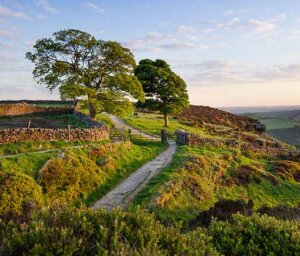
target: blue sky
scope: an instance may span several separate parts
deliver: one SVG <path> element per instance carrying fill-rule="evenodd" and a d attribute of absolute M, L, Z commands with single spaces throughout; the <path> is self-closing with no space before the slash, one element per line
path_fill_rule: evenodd
<path fill-rule="evenodd" d="M 300 1 L 296 0 L 174 0 L 63 0 L 0 0 L 0 99 L 58 99 L 58 93 L 50 94 L 46 88 L 35 83 L 32 78 L 33 65 L 25 59 L 25 53 L 31 50 L 35 41 L 44 37 L 51 37 L 52 33 L 61 29 L 76 28 L 90 33 L 99 39 L 119 41 L 125 46 L 131 49 L 138 61 L 143 58 L 161 58 L 169 62 L 173 70 L 182 76 L 188 85 L 191 103 L 214 106 L 257 106 L 280 105 L 300 105 Z"/>

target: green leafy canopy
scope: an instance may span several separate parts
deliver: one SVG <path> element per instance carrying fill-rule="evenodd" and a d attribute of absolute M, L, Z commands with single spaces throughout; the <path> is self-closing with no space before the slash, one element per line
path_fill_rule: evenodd
<path fill-rule="evenodd" d="M 147 59 L 145 59 L 140 61 L 138 66 L 135 71 L 135 74 L 142 83 L 146 98 L 145 104 L 142 105 L 146 107 L 153 110 L 158 110 L 166 116 L 170 114 L 176 114 L 182 111 L 183 108 L 187 107 L 189 103 L 189 99 L 188 94 L 186 89 L 186 85 L 183 79 L 172 71 L 166 61 L 158 59 L 154 61 Z M 167 121 L 166 124 L 167 127 Z"/>
<path fill-rule="evenodd" d="M 26 58 L 32 61 L 35 65 L 33 75 L 36 81 L 41 84 L 45 84 L 51 91 L 58 87 L 62 98 L 67 99 L 83 98 L 88 100 L 94 111 L 100 112 L 105 111 L 112 113 L 124 114 L 124 112 L 132 111 L 133 108 L 129 99 L 134 98 L 144 102 L 144 94 L 141 83 L 133 74 L 136 65 L 134 57 L 130 50 L 121 46 L 118 42 L 98 40 L 88 33 L 73 29 L 59 31 L 53 34 L 53 38 L 45 38 L 37 41 L 34 47 L 34 52 L 26 52 Z"/>

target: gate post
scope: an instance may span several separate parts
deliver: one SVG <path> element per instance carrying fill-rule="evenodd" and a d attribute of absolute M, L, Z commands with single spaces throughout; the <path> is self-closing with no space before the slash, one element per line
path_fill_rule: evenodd
<path fill-rule="evenodd" d="M 167 141 L 167 133 L 165 129 L 161 130 L 161 141 L 162 143 L 166 143 Z"/>

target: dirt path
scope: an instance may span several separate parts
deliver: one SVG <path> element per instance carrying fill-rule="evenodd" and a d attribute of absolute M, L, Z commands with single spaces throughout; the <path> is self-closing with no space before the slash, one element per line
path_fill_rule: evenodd
<path fill-rule="evenodd" d="M 139 192 L 143 189 L 150 180 L 153 177 L 161 171 L 166 166 L 171 163 L 172 159 L 177 147 L 176 143 L 173 141 L 169 141 L 169 147 L 156 158 L 153 160 L 147 163 L 132 174 L 125 180 L 93 205 L 93 208 L 103 208 L 107 210 L 111 210 L 116 207 L 120 207 L 121 209 L 125 209 Z"/>
<path fill-rule="evenodd" d="M 121 209 L 125 209 L 133 200 L 138 193 L 146 186 L 150 179 L 160 172 L 166 166 L 171 163 L 173 157 L 177 147 L 176 143 L 173 141 L 168 141 L 169 145 L 167 149 L 156 157 L 155 159 L 147 163 L 140 168 L 132 174 L 126 179 L 116 187 L 104 196 L 93 205 L 93 209 L 103 208 L 107 210 L 111 210 L 116 207 L 120 207 Z M 121 120 L 114 116 L 109 115 L 116 126 L 120 125 L 130 129 L 135 130 L 133 128 L 127 125 Z M 144 133 L 143 136 L 145 137 L 150 135 Z"/>
<path fill-rule="evenodd" d="M 111 114 L 107 114 L 108 116 L 112 121 L 115 126 L 115 127 L 119 128 L 123 128 L 124 127 L 131 130 L 131 134 L 136 135 L 138 135 L 144 138 L 156 140 L 157 140 L 161 139 L 156 136 L 148 134 L 132 127 L 128 125 L 122 120 L 115 116 Z"/>

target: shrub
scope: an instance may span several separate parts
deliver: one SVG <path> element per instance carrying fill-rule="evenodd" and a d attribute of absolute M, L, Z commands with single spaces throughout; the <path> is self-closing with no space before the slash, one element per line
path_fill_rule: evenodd
<path fill-rule="evenodd" d="M 9 214 L 16 215 L 20 215 L 22 212 L 22 208 L 23 208 L 29 205 L 34 206 L 40 206 L 42 203 L 42 192 L 41 188 L 31 177 L 21 173 L 17 172 L 4 172 L 0 171 L 0 215 L 5 215 Z"/>
<path fill-rule="evenodd" d="M 213 237 L 214 244 L 219 252 L 225 255 L 284 255 L 300 255 L 300 223 L 298 222 L 277 220 L 276 218 L 263 215 L 261 216 L 256 214 L 252 216 L 247 217 L 240 215 L 235 215 L 232 222 L 223 222 L 213 221 L 208 231 L 209 235 Z"/>
<path fill-rule="evenodd" d="M 283 179 L 288 180 L 294 180 L 298 182 L 300 182 L 300 163 L 291 161 L 283 160 L 276 162 L 276 163 L 273 171 L 282 177 Z"/>
<path fill-rule="evenodd" d="M 48 161 L 43 168 L 39 171 L 39 182 L 43 187 L 48 198 L 52 200 L 63 202 L 69 202 L 81 196 L 84 196 L 88 193 L 93 191 L 103 180 L 103 175 L 101 170 L 95 163 L 95 162 L 86 157 L 82 155 L 78 155 L 67 153 L 67 155 L 62 158 L 55 158 Z"/>
<path fill-rule="evenodd" d="M 23 255 L 21 254 L 31 255 L 137 255 L 219 255 L 214 249 L 211 244 L 211 238 L 206 235 L 204 231 L 200 229 L 184 234 L 176 227 L 166 227 L 156 221 L 154 216 L 144 211 L 137 209 L 133 209 L 129 212 L 123 212 L 116 210 L 109 212 L 102 210 L 95 211 L 91 209 L 83 208 L 53 208 L 34 214 L 28 224 L 17 225 L 11 221 L 5 228 L 3 224 L 0 230 L 4 249 L 7 254 L 14 255 Z"/>
<path fill-rule="evenodd" d="M 199 214 L 195 219 L 190 222 L 190 227 L 197 226 L 202 226 L 207 227 L 211 224 L 212 218 L 216 218 L 218 220 L 232 220 L 232 215 L 236 213 L 240 213 L 246 215 L 250 215 L 252 212 L 253 205 L 253 201 L 249 200 L 249 202 L 247 203 L 241 200 L 229 200 L 223 199 L 219 201 L 212 207 L 209 210 L 201 212 Z"/>

